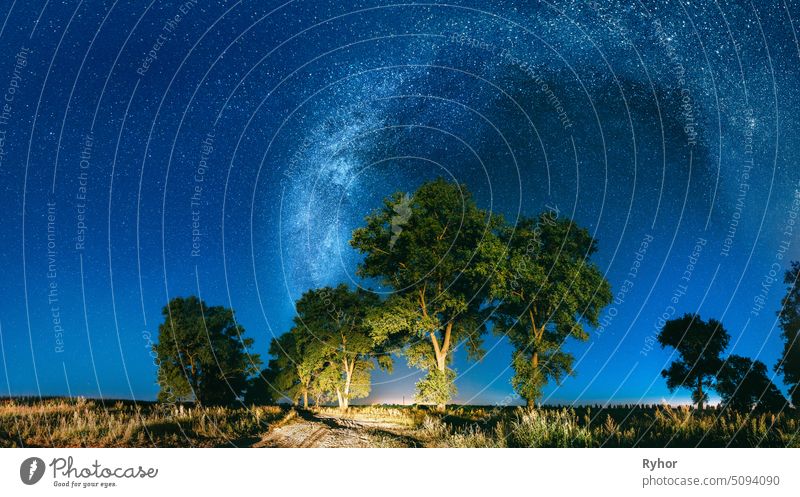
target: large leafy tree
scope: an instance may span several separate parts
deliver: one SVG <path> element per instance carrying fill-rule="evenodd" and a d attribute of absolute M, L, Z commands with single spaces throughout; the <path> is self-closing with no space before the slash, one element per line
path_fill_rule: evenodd
<path fill-rule="evenodd" d="M 692 399 L 702 410 L 708 398 L 708 391 L 714 388 L 716 376 L 723 366 L 721 355 L 729 343 L 730 335 L 715 318 L 704 322 L 698 314 L 686 314 L 680 318 L 667 321 L 660 332 L 657 338 L 662 347 L 673 347 L 680 357 L 671 363 L 668 369 L 662 370 L 662 375 L 667 381 L 668 388 L 672 391 L 680 387 L 692 389 Z"/>
<path fill-rule="evenodd" d="M 315 405 L 319 406 L 329 402 L 335 402 L 338 400 L 336 395 L 337 387 L 341 392 L 342 378 L 342 370 L 329 362 L 324 362 L 323 368 L 319 370 L 312 380 L 311 384 L 310 393 L 314 400 Z M 368 395 L 368 391 L 364 396 Z"/>
<path fill-rule="evenodd" d="M 258 405 L 275 404 L 281 399 L 282 395 L 277 389 L 275 385 L 277 372 L 271 368 L 267 367 L 257 375 L 253 377 L 249 380 L 244 399 L 246 403 L 251 404 Z"/>
<path fill-rule="evenodd" d="M 782 300 L 781 309 L 778 313 L 784 346 L 781 357 L 775 368 L 778 372 L 783 374 L 784 382 L 789 388 L 789 393 L 791 400 L 795 407 L 800 407 L 800 261 L 793 261 L 790 269 L 786 272 L 784 281 L 789 286 L 786 294 Z"/>
<path fill-rule="evenodd" d="M 588 339 L 587 326 L 597 326 L 601 310 L 612 300 L 610 285 L 600 270 L 589 258 L 597 251 L 596 242 L 586 230 L 570 220 L 559 218 L 554 210 L 549 210 L 534 218 L 523 218 L 514 226 L 504 226 L 500 232 L 501 243 L 507 248 L 507 256 L 492 280 L 491 300 L 495 305 L 493 316 L 496 332 L 506 335 L 514 347 L 512 362 L 515 373 L 512 382 L 517 392 L 531 405 L 540 398 L 543 386 L 550 380 L 559 381 L 572 372 L 573 356 L 562 349 L 567 337 L 583 341 Z"/>
<path fill-rule="evenodd" d="M 755 410 L 778 411 L 785 406 L 786 400 L 776 386 L 767 376 L 767 367 L 763 362 L 731 354 L 726 360 L 717 377 L 716 390 L 720 394 L 723 406 L 745 412 Z"/>
<path fill-rule="evenodd" d="M 195 296 L 174 298 L 162 310 L 164 321 L 159 327 L 159 341 L 152 346 L 159 362 L 158 381 L 161 388 L 159 395 L 160 401 L 190 399 L 201 405 L 218 405 L 231 404 L 244 395 L 250 377 L 258 372 L 261 362 L 259 355 L 247 352 L 254 340 L 244 337 L 244 329 L 235 322 L 233 310 L 220 306 L 208 306 Z"/>
<path fill-rule="evenodd" d="M 264 374 L 265 377 L 274 379 L 276 389 L 297 404 L 302 397 L 303 408 L 308 408 L 310 396 L 314 397 L 319 391 L 319 383 L 321 375 L 326 365 L 324 350 L 316 339 L 302 326 L 295 325 L 287 332 L 273 339 L 270 345 L 269 353 L 272 357 L 268 369 Z"/>
<path fill-rule="evenodd" d="M 308 291 L 298 300 L 296 322 L 298 327 L 302 326 L 315 340 L 316 345 L 324 357 L 325 370 L 320 373 L 317 398 L 324 398 L 327 393 L 334 393 L 340 407 L 346 409 L 352 399 L 365 397 L 369 395 L 371 384 L 371 372 L 377 362 L 380 366 L 387 369 L 391 367 L 391 357 L 375 345 L 365 318 L 381 301 L 376 294 L 360 289 L 353 291 L 343 284 L 334 288 L 328 287 Z"/>
<path fill-rule="evenodd" d="M 478 208 L 465 186 L 438 179 L 421 185 L 413 195 L 399 192 L 385 199 L 383 206 L 366 217 L 366 225 L 353 231 L 351 245 L 365 255 L 357 273 L 366 278 L 375 278 L 394 291 L 379 311 L 370 318 L 373 336 L 379 344 L 400 337 L 408 344 L 406 351 L 410 365 L 424 370 L 428 373 L 417 385 L 417 401 L 443 406 L 455 395 L 454 373 L 450 367 L 454 346 L 465 341 L 471 357 L 479 356 L 482 335 L 485 329 L 482 309 L 488 294 L 488 282 L 494 263 L 499 259 L 498 244 L 495 232 L 499 219 Z"/>

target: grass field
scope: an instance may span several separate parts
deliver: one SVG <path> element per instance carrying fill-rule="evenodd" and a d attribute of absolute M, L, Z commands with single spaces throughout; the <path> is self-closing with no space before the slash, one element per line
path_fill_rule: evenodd
<path fill-rule="evenodd" d="M 136 403 L 125 401 L 113 401 L 53 399 L 39 400 L 12 399 L 0 401 L 0 447 L 26 446 L 31 447 L 196 447 L 246 445 L 253 439 L 257 440 L 269 427 L 287 418 L 292 411 L 285 407 L 267 406 L 244 409 L 233 409 L 221 407 L 195 408 L 180 406 L 162 406 L 152 403 Z"/>
<path fill-rule="evenodd" d="M 353 406 L 344 413 L 335 408 L 322 407 L 300 412 L 288 406 L 264 406 L 243 408 L 168 406 L 146 403 L 76 399 L 48 399 L 44 400 L 0 399 L 0 447 L 213 447 L 236 446 L 283 447 L 800 447 L 800 418 L 796 412 L 746 414 L 709 409 L 698 411 L 686 407 L 646 406 L 601 408 L 548 406 L 540 408 L 451 406 L 441 413 L 426 407 L 376 406 Z"/>

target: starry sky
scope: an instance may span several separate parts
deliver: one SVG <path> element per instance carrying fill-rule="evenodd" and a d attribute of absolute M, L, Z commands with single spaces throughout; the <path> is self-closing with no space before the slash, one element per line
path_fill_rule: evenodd
<path fill-rule="evenodd" d="M 687 402 L 687 392 L 670 393 L 659 373 L 672 358 L 653 341 L 663 321 L 690 311 L 721 320 L 732 336 L 729 352 L 760 359 L 772 368 L 782 347 L 775 317 L 784 289 L 781 277 L 790 260 L 800 258 L 800 237 L 791 228 L 797 216 L 800 62 L 796 28 L 800 7 L 796 1 L 499 1 L 406 2 L 374 1 L 59 1 L 3 0 L 0 6 L 0 256 L 4 272 L 0 289 L 0 395 L 75 395 L 151 400 L 158 391 L 150 346 L 156 338 L 163 305 L 172 297 L 197 293 L 210 304 L 230 306 L 265 358 L 270 339 L 290 328 L 294 302 L 306 289 L 343 282 L 370 286 L 354 274 L 360 256 L 347 244 L 352 231 L 385 196 L 439 177 L 466 183 L 480 205 L 513 220 L 551 208 L 587 227 L 600 243 L 595 259 L 612 285 L 615 297 L 589 341 L 565 346 L 576 356 L 576 375 L 546 389 L 545 403 Z M 517 403 L 510 384 L 510 347 L 506 339 L 488 335 L 484 360 L 468 363 L 463 345 L 456 352 L 458 403 Z M 393 374 L 377 373 L 369 402 L 410 402 L 419 374 L 399 358 Z"/>

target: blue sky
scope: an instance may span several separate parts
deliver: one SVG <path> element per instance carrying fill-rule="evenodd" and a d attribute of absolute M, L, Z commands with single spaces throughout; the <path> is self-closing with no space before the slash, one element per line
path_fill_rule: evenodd
<path fill-rule="evenodd" d="M 790 260 L 800 258 L 797 234 L 787 232 L 798 187 L 798 48 L 790 20 L 799 16 L 796 3 L 778 6 L 646 3 L 597 5 L 580 2 L 466 2 L 393 6 L 386 2 L 298 2 L 123 3 L 20 2 L 2 7 L 0 86 L 7 104 L 2 132 L 0 260 L 5 264 L 0 296 L 1 340 L 0 395 L 78 395 L 154 399 L 156 366 L 149 350 L 168 298 L 197 293 L 209 303 L 231 306 L 263 356 L 272 337 L 289 329 L 295 300 L 305 289 L 342 282 L 370 285 L 354 276 L 359 257 L 348 245 L 349 234 L 385 196 L 440 176 L 466 183 L 480 205 L 512 220 L 554 206 L 586 227 L 600 240 L 596 259 L 618 296 L 604 327 L 584 343 L 566 344 L 576 358 L 576 376 L 547 388 L 547 401 L 563 403 L 686 401 L 686 392 L 669 393 L 660 375 L 671 355 L 652 343 L 660 318 L 691 312 L 720 319 L 732 335 L 730 352 L 760 359 L 772 368 L 782 347 L 774 317 L 785 289 L 780 279 Z M 487 336 L 487 357 L 471 364 L 461 350 L 455 357 L 459 402 L 502 403 L 512 398 L 509 345 L 502 337 Z M 399 360 L 393 375 L 377 374 L 370 402 L 410 400 L 418 374 Z"/>

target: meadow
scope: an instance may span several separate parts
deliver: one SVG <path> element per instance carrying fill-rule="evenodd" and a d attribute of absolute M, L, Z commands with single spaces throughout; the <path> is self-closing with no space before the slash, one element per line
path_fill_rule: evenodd
<path fill-rule="evenodd" d="M 0 399 L 0 447 L 221 447 L 244 446 L 277 447 L 665 447 L 800 447 L 800 416 L 793 410 L 774 413 L 743 413 L 710 407 L 700 411 L 690 407 L 648 406 L 581 407 L 547 406 L 536 408 L 485 406 L 449 406 L 443 411 L 424 406 L 352 406 L 344 411 L 335 407 L 319 407 L 303 410 L 288 406 L 203 407 L 79 399 Z"/>

